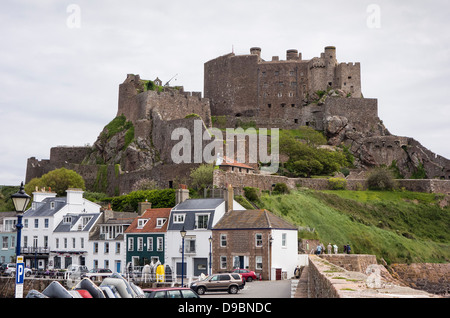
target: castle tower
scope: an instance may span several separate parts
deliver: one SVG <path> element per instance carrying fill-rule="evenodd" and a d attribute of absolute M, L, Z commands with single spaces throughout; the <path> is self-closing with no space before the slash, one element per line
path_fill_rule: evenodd
<path fill-rule="evenodd" d="M 336 87 L 335 78 L 335 72 L 337 64 L 336 53 L 336 48 L 333 46 L 326 46 L 324 50 L 324 55 L 326 70 L 326 77 L 325 79 L 327 88 L 334 88 Z"/>

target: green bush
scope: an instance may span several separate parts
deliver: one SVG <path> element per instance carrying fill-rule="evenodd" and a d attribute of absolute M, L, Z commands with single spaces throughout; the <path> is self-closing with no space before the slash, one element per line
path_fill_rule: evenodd
<path fill-rule="evenodd" d="M 395 186 L 395 181 L 392 173 L 389 169 L 381 167 L 380 168 L 374 169 L 369 175 L 367 179 L 368 189 L 371 190 L 390 190 L 388 191 L 394 190 Z"/>
<path fill-rule="evenodd" d="M 273 192 L 276 194 L 286 194 L 290 193 L 290 191 L 285 183 L 277 183 L 274 187 Z"/>
<path fill-rule="evenodd" d="M 328 181 L 329 188 L 332 190 L 345 190 L 346 188 L 346 180 L 345 178 L 341 178 L 338 177 L 334 178 L 329 178 Z"/>
<path fill-rule="evenodd" d="M 256 201 L 259 199 L 260 195 L 259 189 L 258 188 L 250 187 L 244 187 L 243 190 L 244 190 L 244 194 L 247 199 L 251 201 Z"/>
<path fill-rule="evenodd" d="M 161 190 L 155 189 L 153 190 L 140 190 L 132 192 L 126 195 L 123 195 L 107 199 L 111 204 L 111 206 L 114 211 L 137 211 L 139 202 L 147 201 L 152 203 L 152 208 L 169 208 L 175 206 L 175 189 L 165 189 Z"/>

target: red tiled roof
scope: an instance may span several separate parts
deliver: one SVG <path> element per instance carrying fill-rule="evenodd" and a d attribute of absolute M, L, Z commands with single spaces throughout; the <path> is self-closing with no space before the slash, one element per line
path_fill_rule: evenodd
<path fill-rule="evenodd" d="M 255 170 L 252 167 L 242 163 L 240 163 L 232 159 L 225 156 L 223 157 L 223 161 L 220 165 L 222 166 L 223 165 L 239 167 L 248 169 Z"/>
<path fill-rule="evenodd" d="M 148 209 L 140 216 L 135 219 L 130 226 L 126 229 L 125 233 L 143 233 L 162 232 L 166 232 L 170 214 L 171 208 L 156 208 L 152 209 Z M 164 218 L 167 220 L 162 227 L 157 227 L 157 218 Z M 145 225 L 141 228 L 137 228 L 139 219 L 148 219 Z"/>

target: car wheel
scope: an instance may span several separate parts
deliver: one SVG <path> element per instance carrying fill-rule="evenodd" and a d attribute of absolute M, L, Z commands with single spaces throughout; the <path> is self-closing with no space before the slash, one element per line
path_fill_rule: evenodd
<path fill-rule="evenodd" d="M 29 272 L 26 272 L 25 276 L 27 277 L 31 276 L 31 272 L 27 271 Z"/>
<path fill-rule="evenodd" d="M 201 295 L 205 294 L 206 289 L 203 287 L 198 287 L 197 292 L 197 294 Z"/>
<path fill-rule="evenodd" d="M 238 287 L 234 285 L 229 287 L 229 291 L 227 291 L 231 294 L 236 294 L 238 291 Z"/>
<path fill-rule="evenodd" d="M 252 280 L 252 277 L 248 277 L 247 280 L 247 282 L 252 282 L 253 278 Z"/>

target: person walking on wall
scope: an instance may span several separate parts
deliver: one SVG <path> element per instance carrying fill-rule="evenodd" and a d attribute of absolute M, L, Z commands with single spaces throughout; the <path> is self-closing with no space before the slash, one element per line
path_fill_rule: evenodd
<path fill-rule="evenodd" d="M 327 246 L 327 250 L 328 254 L 331 254 L 332 246 L 330 242 Z"/>
<path fill-rule="evenodd" d="M 351 250 L 349 243 L 346 247 L 347 254 L 350 254 Z"/>
<path fill-rule="evenodd" d="M 337 254 L 338 252 L 338 247 L 335 243 L 333 246 L 334 252 L 334 254 Z"/>
<path fill-rule="evenodd" d="M 322 248 L 320 244 L 318 246 L 317 244 L 316 253 L 314 254 L 319 255 L 320 255 L 322 251 Z"/>

